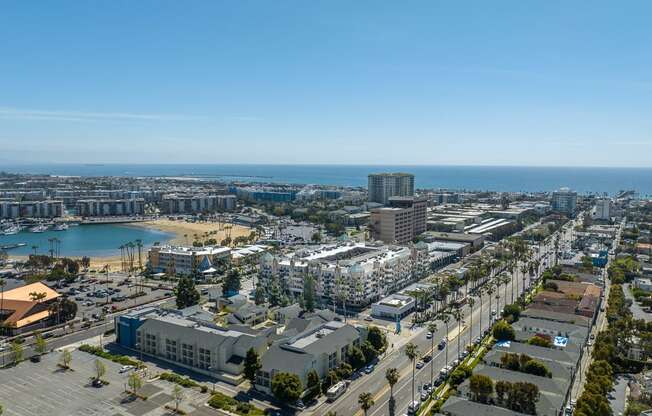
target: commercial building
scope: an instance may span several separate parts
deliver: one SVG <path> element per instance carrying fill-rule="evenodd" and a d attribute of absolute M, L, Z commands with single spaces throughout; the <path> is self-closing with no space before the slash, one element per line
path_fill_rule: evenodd
<path fill-rule="evenodd" d="M 167 214 L 179 214 L 202 213 L 221 211 L 233 211 L 236 207 L 236 195 L 187 195 L 171 194 L 163 196 L 161 203 L 161 211 Z"/>
<path fill-rule="evenodd" d="M 376 208 L 371 211 L 371 222 L 372 238 L 388 243 L 394 243 L 403 244 L 411 241 L 417 236 L 426 231 L 426 224 L 427 202 L 425 199 L 412 197 L 391 197 L 389 200 L 390 207 Z"/>
<path fill-rule="evenodd" d="M 378 174 L 372 174 L 368 175 L 368 201 L 380 203 L 385 205 L 389 203 L 389 198 L 395 196 L 414 196 L 414 175 L 405 173 L 380 173 Z"/>
<path fill-rule="evenodd" d="M 154 273 L 166 273 L 172 275 L 189 275 L 195 273 L 207 275 L 214 273 L 216 270 L 213 266 L 219 262 L 230 262 L 231 249 L 227 247 L 217 246 L 193 247 L 186 247 L 166 245 L 165 246 L 153 245 L 148 252 L 148 266 Z"/>
<path fill-rule="evenodd" d="M 41 201 L 0 201 L 0 218 L 6 219 L 29 218 L 47 218 L 62 217 L 64 212 L 63 202 L 60 200 L 45 200 Z"/>
<path fill-rule="evenodd" d="M 242 379 L 242 372 L 247 351 L 252 348 L 261 355 L 266 351 L 267 337 L 254 330 L 239 326 L 221 327 L 212 322 L 212 314 L 202 311 L 200 307 L 196 306 L 180 310 L 166 310 L 155 308 L 136 310 L 115 318 L 116 342 L 123 347 L 135 350 L 181 367 L 237 385 Z"/>
<path fill-rule="evenodd" d="M 27 285 L 3 292 L 0 313 L 0 325 L 5 328 L 9 334 L 14 335 L 33 330 L 42 325 L 43 321 L 50 318 L 50 306 L 61 296 L 55 291 L 42 283 L 39 282 Z M 37 300 L 33 299 L 31 293 L 36 293 L 45 294 L 44 298 Z"/>
<path fill-rule="evenodd" d="M 372 316 L 380 318 L 391 319 L 391 320 L 402 319 L 413 311 L 415 307 L 415 299 L 410 296 L 398 294 L 392 294 L 377 302 L 372 304 Z"/>
<path fill-rule="evenodd" d="M 307 386 L 307 374 L 312 370 L 316 371 L 320 379 L 325 378 L 329 371 L 335 369 L 345 362 L 349 349 L 361 345 L 366 336 L 366 330 L 336 321 L 321 322 L 317 320 L 306 320 L 299 317 L 290 322 L 284 333 L 293 333 L 297 334 L 284 339 L 272 345 L 263 356 L 261 360 L 262 367 L 257 374 L 256 387 L 263 392 L 271 393 L 271 383 L 275 374 L 283 372 L 294 374 L 298 376 L 303 386 Z M 302 328 L 306 328 L 298 333 L 294 332 Z"/>
<path fill-rule="evenodd" d="M 143 198 L 138 198 L 134 199 L 92 199 L 78 200 L 76 204 L 76 210 L 78 215 L 84 217 L 109 216 L 126 216 L 143 215 L 145 202 Z"/>
<path fill-rule="evenodd" d="M 298 189 L 263 187 L 235 187 L 230 190 L 236 194 L 238 198 L 252 202 L 269 202 L 273 203 L 284 202 L 291 202 L 295 200 L 299 191 Z"/>
<path fill-rule="evenodd" d="M 552 197 L 552 210 L 556 212 L 564 214 L 570 217 L 574 217 L 576 209 L 577 203 L 577 192 L 572 191 L 568 188 L 561 188 L 560 190 L 553 192 Z"/>
<path fill-rule="evenodd" d="M 483 234 L 471 234 L 452 232 L 443 232 L 427 231 L 424 235 L 424 241 L 429 242 L 442 241 L 463 243 L 464 244 L 470 244 L 471 248 L 471 251 L 475 251 L 483 247 L 485 238 Z"/>

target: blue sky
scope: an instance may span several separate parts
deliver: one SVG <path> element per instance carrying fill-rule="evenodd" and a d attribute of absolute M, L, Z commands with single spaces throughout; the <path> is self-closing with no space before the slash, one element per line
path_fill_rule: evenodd
<path fill-rule="evenodd" d="M 652 2 L 554 1 L 283 1 L 33 1 L 3 1 L 0 29 L 0 162 L 281 163 L 652 166 Z"/>

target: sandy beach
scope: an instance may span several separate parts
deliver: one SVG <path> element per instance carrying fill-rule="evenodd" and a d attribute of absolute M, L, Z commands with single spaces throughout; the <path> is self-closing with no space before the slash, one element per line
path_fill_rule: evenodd
<path fill-rule="evenodd" d="M 193 223 L 182 221 L 174 221 L 167 219 L 160 219 L 150 221 L 129 223 L 130 226 L 146 227 L 160 230 L 174 235 L 173 239 L 168 243 L 179 245 L 191 245 L 193 241 L 198 240 L 202 242 L 212 238 L 216 240 L 218 244 L 230 234 L 231 239 L 240 236 L 247 236 L 251 233 L 252 229 L 243 226 L 227 224 L 220 224 L 212 222 L 199 222 Z M 108 265 L 111 271 L 117 271 L 121 269 L 121 263 L 120 252 L 117 250 L 116 255 L 99 257 L 93 256 L 89 256 L 91 259 L 90 269 L 99 270 Z M 23 260 L 27 259 L 27 255 L 11 255 L 12 258 Z M 143 264 L 146 264 L 146 250 L 143 254 Z M 81 258 L 78 256 L 70 256 L 73 258 Z"/>

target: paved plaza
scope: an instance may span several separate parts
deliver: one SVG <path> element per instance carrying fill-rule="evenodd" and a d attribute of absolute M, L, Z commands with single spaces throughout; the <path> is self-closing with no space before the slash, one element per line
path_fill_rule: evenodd
<path fill-rule="evenodd" d="M 102 359 L 107 371 L 103 378 L 110 384 L 96 389 L 89 384 L 95 373 L 94 364 L 97 357 L 80 351 L 73 351 L 71 366 L 73 370 L 65 371 L 56 366 L 60 359 L 60 353 L 55 352 L 44 356 L 40 363 L 25 361 L 16 366 L 0 370 L 0 402 L 4 407 L 3 416 L 157 416 L 173 414 L 165 406 L 175 407 L 172 392 L 173 384 L 163 381 L 144 382 L 139 394 L 147 396 L 147 400 L 135 399 L 124 393 L 126 386 L 128 373 L 119 373 L 121 365 Z M 219 415 L 222 413 L 203 405 L 209 397 L 209 393 L 201 393 L 195 389 L 184 389 L 184 399 L 179 407 L 187 413 L 205 416 Z"/>

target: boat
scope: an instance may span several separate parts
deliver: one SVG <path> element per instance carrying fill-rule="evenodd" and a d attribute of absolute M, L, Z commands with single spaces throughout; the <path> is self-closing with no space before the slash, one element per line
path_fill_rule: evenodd
<path fill-rule="evenodd" d="M 65 224 L 60 224 L 55 226 L 53 229 L 53 231 L 63 231 L 67 230 L 69 226 L 68 225 L 64 223 Z"/>
<path fill-rule="evenodd" d="M 37 233 L 41 233 L 47 230 L 49 228 L 45 225 L 40 225 L 30 228 L 30 232 Z"/>
<path fill-rule="evenodd" d="M 7 250 L 16 248 L 21 247 L 23 247 L 27 245 L 27 243 L 13 243 L 15 244 L 11 244 L 0 246 L 0 250 Z"/>
<path fill-rule="evenodd" d="M 21 229 L 20 226 L 16 225 L 13 225 L 3 231 L 3 234 L 6 235 L 13 235 L 17 234 L 20 230 Z"/>

